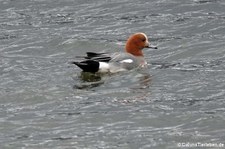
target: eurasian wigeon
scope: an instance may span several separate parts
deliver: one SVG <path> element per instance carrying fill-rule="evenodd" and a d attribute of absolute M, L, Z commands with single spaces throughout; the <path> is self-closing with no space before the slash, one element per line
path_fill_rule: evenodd
<path fill-rule="evenodd" d="M 87 55 L 81 58 L 84 58 L 84 60 L 80 62 L 71 62 L 81 68 L 84 72 L 88 72 L 97 73 L 95 72 L 104 73 L 108 73 L 106 72 L 114 73 L 122 71 L 130 70 L 139 67 L 145 67 L 147 64 L 146 59 L 145 61 L 144 55 L 142 50 L 145 48 L 150 48 L 157 49 L 157 47 L 150 44 L 147 36 L 143 33 L 135 33 L 129 37 L 126 43 L 125 50 L 125 52 L 119 52 L 110 54 L 104 53 L 100 53 L 88 52 L 86 53 Z"/>

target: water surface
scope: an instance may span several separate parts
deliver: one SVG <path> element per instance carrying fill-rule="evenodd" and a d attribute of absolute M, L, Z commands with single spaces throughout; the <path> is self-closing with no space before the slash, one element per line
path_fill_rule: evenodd
<path fill-rule="evenodd" d="M 221 0 L 155 0 L 151 1 L 143 0 L 98 1 L 80 0 L 75 1 L 69 0 L 62 1 L 54 0 L 41 0 L 24 1 L 0 0 L 0 118 L 0 148 L 125 148 L 150 148 L 159 149 L 166 148 L 170 149 L 179 148 L 179 143 L 204 143 L 225 144 L 225 108 L 225 74 L 225 26 L 225 2 Z M 128 36 L 136 32 L 145 32 L 153 44 L 158 46 L 158 50 L 144 50 L 145 56 L 150 67 L 145 70 L 136 70 L 113 75 L 105 75 L 92 82 L 82 80 L 80 69 L 70 64 L 79 55 L 83 55 L 86 51 L 101 52 L 107 52 L 122 51 Z"/>

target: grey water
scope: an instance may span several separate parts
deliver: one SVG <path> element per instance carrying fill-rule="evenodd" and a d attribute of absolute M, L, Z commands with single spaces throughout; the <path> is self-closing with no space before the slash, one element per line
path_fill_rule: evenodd
<path fill-rule="evenodd" d="M 83 148 L 92 149 L 98 148 L 111 149 L 115 148 L 144 149 L 152 148 L 156 149 L 195 148 L 225 148 L 225 39 L 225 1 L 221 0 L 100 0 L 93 1 L 89 0 L 16 0 L 0 0 L 0 148 L 55 149 Z M 145 70 L 135 70 L 112 75 L 92 76 L 88 79 L 81 73 L 80 69 L 70 63 L 75 60 L 77 56 L 84 55 L 87 51 L 108 53 L 122 51 L 127 38 L 135 32 L 143 32 L 147 34 L 151 43 L 158 46 L 157 50 L 144 49 L 145 57 L 149 65 Z"/>

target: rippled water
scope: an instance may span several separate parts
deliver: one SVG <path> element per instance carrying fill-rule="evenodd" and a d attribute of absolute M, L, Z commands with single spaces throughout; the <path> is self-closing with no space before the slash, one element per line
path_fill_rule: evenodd
<path fill-rule="evenodd" d="M 101 0 L 97 1 L 83 0 L 67 0 L 63 1 L 55 0 L 34 0 L 26 1 L 0 0 L 0 120 L 0 148 L 120 148 L 152 148 L 157 149 L 168 148 L 172 149 L 179 148 L 179 143 L 204 143 L 225 144 L 225 74 L 225 2 L 221 0 L 131 0 Z M 70 64 L 77 55 L 81 55 L 88 51 L 112 52 L 122 50 L 127 37 L 131 34 L 140 31 L 146 33 L 154 45 L 158 45 L 159 50 L 144 50 L 149 66 L 148 70 L 138 70 L 112 75 L 97 76 L 96 80 L 83 81 L 79 68 Z"/>

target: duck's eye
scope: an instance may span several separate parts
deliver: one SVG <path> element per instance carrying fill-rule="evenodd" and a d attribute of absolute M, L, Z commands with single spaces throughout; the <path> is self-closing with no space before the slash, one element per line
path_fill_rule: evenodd
<path fill-rule="evenodd" d="M 147 40 L 145 38 L 141 40 L 144 42 Z"/>

